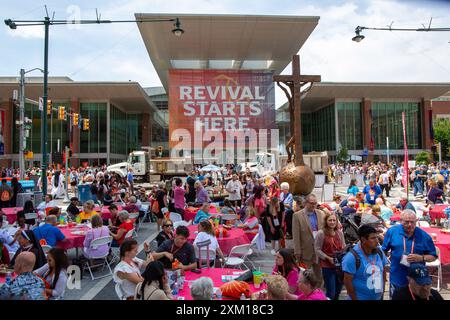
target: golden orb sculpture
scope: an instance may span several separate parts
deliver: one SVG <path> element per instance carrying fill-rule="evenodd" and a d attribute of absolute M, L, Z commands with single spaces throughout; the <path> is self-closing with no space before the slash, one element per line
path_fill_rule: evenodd
<path fill-rule="evenodd" d="M 313 191 L 315 184 L 315 175 L 313 170 L 309 167 L 305 165 L 296 166 L 293 162 L 289 162 L 280 172 L 280 181 L 289 183 L 290 188 L 290 192 L 294 195 L 301 195 L 305 196 L 309 194 Z"/>

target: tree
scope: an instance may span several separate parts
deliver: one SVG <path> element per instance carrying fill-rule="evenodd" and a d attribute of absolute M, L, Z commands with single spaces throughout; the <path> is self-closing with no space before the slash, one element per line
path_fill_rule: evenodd
<path fill-rule="evenodd" d="M 433 125 L 434 137 L 436 141 L 441 143 L 442 160 L 443 159 L 444 159 L 448 156 L 449 152 L 450 142 L 450 120 L 448 119 L 437 119 L 434 123 Z"/>
<path fill-rule="evenodd" d="M 340 162 L 345 162 L 349 160 L 348 148 L 342 147 L 338 152 L 337 157 L 337 161 Z"/>
<path fill-rule="evenodd" d="M 429 164 L 431 161 L 431 155 L 429 152 L 425 151 L 421 151 L 416 155 L 415 160 L 417 165 L 422 164 Z"/>

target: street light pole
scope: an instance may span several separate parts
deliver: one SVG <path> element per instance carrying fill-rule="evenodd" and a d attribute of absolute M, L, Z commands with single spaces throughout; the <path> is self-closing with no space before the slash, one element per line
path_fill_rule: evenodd
<path fill-rule="evenodd" d="M 50 18 L 46 16 L 44 22 L 45 29 L 44 52 L 44 65 L 43 102 L 44 107 L 41 112 L 41 151 L 42 155 L 41 168 L 41 179 L 43 188 L 43 196 L 47 195 L 47 153 L 46 149 L 47 145 L 47 114 L 46 114 L 48 95 L 48 42 L 49 32 Z"/>
<path fill-rule="evenodd" d="M 19 177 L 22 181 L 24 177 L 25 164 L 24 161 L 24 120 L 25 98 L 25 70 L 20 68 L 20 94 L 19 117 L 19 154 L 19 167 L 20 173 Z"/>

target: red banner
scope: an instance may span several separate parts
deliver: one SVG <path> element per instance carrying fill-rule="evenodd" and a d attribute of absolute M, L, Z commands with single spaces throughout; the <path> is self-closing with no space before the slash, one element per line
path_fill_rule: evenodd
<path fill-rule="evenodd" d="M 258 136 L 253 135 L 245 140 L 247 144 L 256 142 L 261 129 L 266 129 L 270 138 L 270 129 L 275 129 L 275 96 L 273 78 L 273 73 L 264 71 L 206 70 L 169 70 L 169 112 L 170 116 L 169 129 L 169 145 L 171 149 L 180 142 L 178 137 L 184 133 L 190 133 L 191 149 L 202 149 L 211 141 L 210 137 L 214 136 L 215 141 L 222 139 L 225 144 L 227 134 L 239 132 L 256 131 Z M 242 148 L 242 141 L 236 145 Z"/>
<path fill-rule="evenodd" d="M 406 112 L 402 112 L 402 124 L 403 128 L 404 146 L 404 167 L 402 179 L 403 186 L 405 187 L 407 193 L 408 193 L 409 179 L 409 175 L 408 156 L 408 152 L 406 136 L 405 114 L 405 113 Z"/>

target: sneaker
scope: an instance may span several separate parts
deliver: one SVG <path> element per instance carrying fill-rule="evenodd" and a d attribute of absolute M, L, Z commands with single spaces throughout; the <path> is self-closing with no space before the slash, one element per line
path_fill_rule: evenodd
<path fill-rule="evenodd" d="M 272 248 L 271 253 L 272 255 L 276 255 L 276 251 L 273 249 Z"/>

